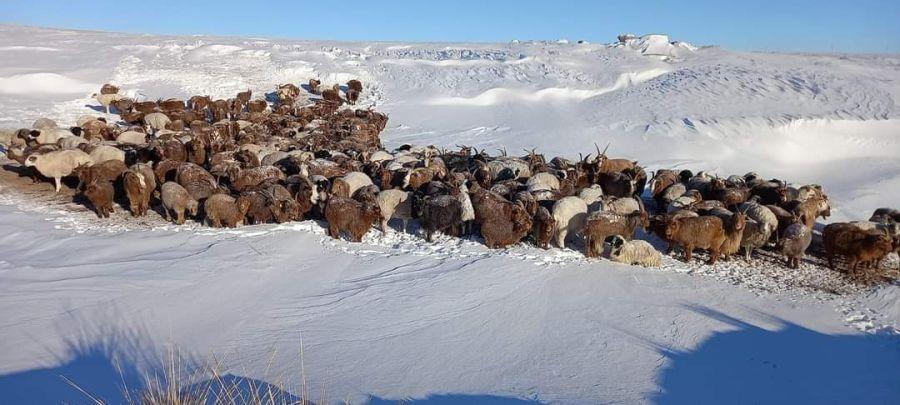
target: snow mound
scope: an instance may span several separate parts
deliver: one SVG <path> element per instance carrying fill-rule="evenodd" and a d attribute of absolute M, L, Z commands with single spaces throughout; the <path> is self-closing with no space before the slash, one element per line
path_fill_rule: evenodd
<path fill-rule="evenodd" d="M 697 48 L 686 42 L 671 42 L 668 35 L 662 34 L 650 34 L 639 37 L 637 37 L 632 34 L 623 34 L 618 37 L 618 42 L 613 46 L 634 50 L 646 56 L 655 56 L 667 58 L 676 57 L 682 57 L 687 53 L 695 52 Z"/>
<path fill-rule="evenodd" d="M 8 77 L 0 78 L 0 94 L 17 94 L 21 95 L 34 94 L 72 94 L 88 92 L 95 90 L 100 87 L 98 84 L 85 82 L 66 76 L 54 73 L 32 73 L 15 75 Z"/>
<path fill-rule="evenodd" d="M 503 88 L 495 88 L 487 90 L 473 97 L 435 97 L 425 102 L 429 105 L 462 106 L 488 106 L 500 104 L 519 103 L 547 103 L 577 101 L 584 100 L 611 92 L 623 89 L 632 85 L 647 81 L 664 74 L 669 71 L 661 68 L 655 68 L 644 71 L 621 73 L 611 86 L 594 89 L 575 89 L 564 87 L 555 87 L 536 90 Z"/>

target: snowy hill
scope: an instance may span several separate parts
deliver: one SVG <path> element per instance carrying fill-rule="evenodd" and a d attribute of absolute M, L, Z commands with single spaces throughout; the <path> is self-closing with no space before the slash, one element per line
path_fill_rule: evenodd
<path fill-rule="evenodd" d="M 328 386 L 328 398 L 398 398 L 456 394 L 475 401 L 500 397 L 582 403 L 688 402 L 697 389 L 706 402 L 889 402 L 900 394 L 895 371 L 899 360 L 900 291 L 895 285 L 831 296 L 745 270 L 739 262 L 696 270 L 668 260 L 663 269 L 649 270 L 584 259 L 579 252 L 542 250 L 521 246 L 493 252 L 474 242 L 446 238 L 433 245 L 404 234 L 368 235 L 362 245 L 330 241 L 317 224 L 262 225 L 224 232 L 151 223 L 142 228 L 98 223 L 91 215 L 31 202 L 0 185 L 0 236 L 4 245 L 0 281 L 0 395 L 28 381 L 110 359 L 87 356 L 99 343 L 100 355 L 145 366 L 146 358 L 171 343 L 198 357 L 222 353 L 233 373 L 272 382 L 272 375 L 297 377 L 298 335 L 303 334 L 306 369 L 313 387 Z M 610 155 L 635 158 L 652 170 L 663 167 L 717 170 L 721 175 L 755 170 L 766 176 L 824 185 L 834 205 L 834 220 L 864 219 L 878 206 L 897 206 L 900 195 L 900 55 L 806 55 L 733 52 L 714 47 L 696 47 L 659 35 L 629 38 L 611 45 L 544 42 L 497 44 L 358 43 L 194 36 L 170 37 L 0 26 L 0 127 L 27 126 L 44 115 L 68 126 L 81 114 L 98 114 L 90 94 L 109 81 L 144 99 L 202 94 L 225 98 L 248 88 L 261 95 L 279 83 L 304 83 L 314 76 L 329 84 L 359 78 L 365 86 L 361 102 L 391 115 L 383 139 L 390 148 L 406 143 L 537 150 L 572 157 L 611 142 Z M 78 397 L 48 392 L 47 401 Z"/>

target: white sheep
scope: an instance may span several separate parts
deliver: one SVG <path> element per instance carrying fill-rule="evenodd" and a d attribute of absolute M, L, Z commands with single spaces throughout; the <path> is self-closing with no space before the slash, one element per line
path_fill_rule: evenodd
<path fill-rule="evenodd" d="M 80 115 L 76 121 L 76 125 L 79 127 L 82 127 L 87 123 L 91 121 L 95 120 L 98 118 L 88 115 L 82 115 L 81 117 Z"/>
<path fill-rule="evenodd" d="M 118 94 L 95 94 L 96 100 L 106 109 L 106 113 L 110 115 L 110 105 L 114 102 L 125 98 L 125 96 Z"/>
<path fill-rule="evenodd" d="M 146 146 L 148 142 L 147 141 L 145 133 L 131 130 L 123 132 L 116 137 L 116 143 L 120 145 L 127 145 Z"/>
<path fill-rule="evenodd" d="M 376 163 L 380 162 L 393 160 L 394 156 L 387 152 L 382 150 L 379 150 L 372 153 L 369 157 L 369 161 Z"/>
<path fill-rule="evenodd" d="M 651 244 L 643 240 L 635 240 L 627 241 L 621 236 L 615 235 L 611 244 L 612 248 L 609 254 L 609 258 L 613 261 L 629 265 L 638 265 L 646 267 L 657 267 L 661 265 L 662 257 L 659 251 L 654 248 Z"/>
<path fill-rule="evenodd" d="M 641 202 L 635 198 L 629 197 L 625 197 L 623 198 L 611 198 L 605 201 L 603 205 L 603 210 L 615 213 L 623 216 L 628 215 L 636 211 L 643 211 Z"/>
<path fill-rule="evenodd" d="M 32 127 L 39 130 L 48 129 L 54 129 L 59 128 L 57 124 L 54 120 L 47 118 L 39 118 L 33 123 Z"/>
<path fill-rule="evenodd" d="M 68 136 L 58 139 L 57 143 L 61 149 L 65 150 L 78 148 L 79 145 L 88 143 L 86 139 L 78 136 Z"/>
<path fill-rule="evenodd" d="M 667 205 L 671 203 L 683 195 L 687 190 L 687 186 L 682 183 L 675 183 L 664 189 L 661 195 L 660 199 L 663 203 Z"/>
<path fill-rule="evenodd" d="M 530 166 L 524 160 L 508 157 L 499 157 L 487 163 L 487 167 L 491 174 L 492 178 L 496 179 L 500 177 L 501 172 L 508 170 L 514 175 L 513 179 L 531 178 L 531 173 Z"/>
<path fill-rule="evenodd" d="M 154 112 L 144 116 L 144 121 L 149 128 L 154 131 L 158 131 L 166 128 L 169 123 L 171 123 L 171 119 L 166 115 L 160 112 Z"/>
<path fill-rule="evenodd" d="M 545 172 L 535 174 L 528 179 L 526 183 L 527 191 L 532 192 L 542 190 L 559 190 L 560 186 L 559 179 L 554 174 Z"/>
<path fill-rule="evenodd" d="M 6 128 L 2 128 L 0 131 L 0 146 L 3 146 L 5 148 L 9 148 L 12 144 L 12 140 L 16 137 L 17 133 L 17 129 Z"/>
<path fill-rule="evenodd" d="M 349 187 L 348 192 L 349 192 L 348 196 L 353 196 L 354 193 L 359 189 L 366 186 L 373 185 L 373 183 L 369 176 L 362 172 L 349 172 L 341 178 Z"/>
<path fill-rule="evenodd" d="M 276 165 L 274 164 L 290 156 L 287 152 L 279 151 L 274 151 L 267 154 L 260 160 L 260 164 L 263 166 Z"/>
<path fill-rule="evenodd" d="M 39 130 L 38 128 L 39 134 L 34 140 L 39 144 L 44 145 L 57 144 L 59 140 L 63 138 L 76 136 L 68 129 L 56 128 L 44 128 Z"/>
<path fill-rule="evenodd" d="M 56 192 L 59 192 L 61 187 L 61 178 L 66 177 L 71 175 L 74 169 L 82 165 L 92 165 L 93 161 L 89 155 L 80 150 L 76 149 L 74 150 L 55 151 L 40 155 L 35 154 L 28 157 L 25 161 L 25 167 L 35 167 L 40 173 L 46 177 L 54 179 Z"/>
<path fill-rule="evenodd" d="M 389 220 L 395 218 L 403 220 L 403 231 L 407 229 L 408 220 L 412 218 L 411 199 L 411 192 L 394 189 L 380 191 L 376 199 L 381 212 L 382 217 L 380 225 L 382 232 L 386 232 L 388 227 Z"/>
<path fill-rule="evenodd" d="M 560 199 L 556 202 L 553 207 L 552 213 L 557 225 L 555 243 L 561 248 L 565 248 L 565 242 L 569 234 L 576 234 L 582 231 L 587 217 L 588 207 L 584 200 L 578 197 L 571 196 Z"/>
<path fill-rule="evenodd" d="M 118 160 L 124 162 L 125 160 L 125 152 L 122 150 L 112 146 L 106 145 L 98 145 L 90 151 L 89 155 L 94 162 L 103 162 L 109 160 Z"/>

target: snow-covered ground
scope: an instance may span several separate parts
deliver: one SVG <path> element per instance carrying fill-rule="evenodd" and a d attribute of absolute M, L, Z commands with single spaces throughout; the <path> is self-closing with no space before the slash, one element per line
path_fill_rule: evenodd
<path fill-rule="evenodd" d="M 330 240 L 315 222 L 247 227 L 232 231 L 170 226 L 152 218 L 137 224 L 121 216 L 104 222 L 60 199 L 36 199 L 0 182 L 0 393 L 16 403 L 89 402 L 58 375 L 115 401 L 119 379 L 132 384 L 173 346 L 195 359 L 217 358 L 234 375 L 293 386 L 300 377 L 299 347 L 313 400 L 320 399 L 323 384 L 330 400 L 425 398 L 470 402 L 528 400 L 587 403 L 771 403 L 822 402 L 895 403 L 900 396 L 900 288 L 895 284 L 869 289 L 806 285 L 806 273 L 750 269 L 741 262 L 690 268 L 669 258 L 662 269 L 643 269 L 584 259 L 581 253 L 519 246 L 494 252 L 474 241 L 445 238 L 431 245 L 410 234 L 371 232 L 361 244 Z M 259 95 L 284 82 L 303 83 L 316 76 L 326 84 L 360 78 L 365 85 L 363 102 L 391 115 L 383 139 L 388 147 L 406 143 L 542 150 L 547 156 L 587 153 L 609 142 L 611 155 L 634 157 L 646 166 L 710 169 L 724 175 L 755 170 L 766 176 L 823 185 L 834 203 L 832 220 L 863 219 L 879 206 L 896 206 L 900 193 L 900 55 L 810 55 L 743 53 L 645 38 L 620 46 L 550 42 L 481 44 L 338 43 L 247 38 L 160 37 L 0 26 L 0 127 L 26 126 L 43 115 L 68 125 L 79 115 L 98 112 L 90 94 L 109 81 L 145 98 L 206 94 L 221 98 L 249 88 Z"/>

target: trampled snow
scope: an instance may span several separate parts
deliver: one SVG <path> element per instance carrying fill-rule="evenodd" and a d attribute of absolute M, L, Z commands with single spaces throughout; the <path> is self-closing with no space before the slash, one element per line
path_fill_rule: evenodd
<path fill-rule="evenodd" d="M 778 270 L 775 257 L 755 259 L 756 271 L 740 261 L 715 266 L 686 266 L 668 257 L 661 269 L 645 269 L 586 259 L 577 251 L 518 246 L 492 252 L 477 241 L 443 238 L 429 244 L 416 235 L 372 230 L 360 244 L 330 240 L 315 221 L 221 231 L 190 224 L 178 227 L 155 218 L 133 221 L 121 211 L 105 222 L 64 198 L 30 195 L 0 182 L 0 394 L 19 403 L 90 402 L 58 377 L 64 376 L 116 402 L 118 368 L 147 370 L 173 346 L 195 359 L 218 358 L 230 374 L 298 387 L 301 335 L 305 370 L 316 401 L 323 385 L 332 401 L 431 397 L 474 402 L 511 399 L 574 403 L 773 403 L 820 402 L 893 403 L 900 396 L 899 286 L 839 290 L 807 285 L 812 265 L 797 273 Z M 623 46 L 550 41 L 479 44 L 356 43 L 233 38 L 144 36 L 0 26 L 0 127 L 26 126 L 45 115 L 68 127 L 82 114 L 102 114 L 90 94 L 109 81 L 144 99 L 202 94 L 225 98 L 249 88 L 258 96 L 285 82 L 304 83 L 316 76 L 327 85 L 358 77 L 364 84 L 363 103 L 391 115 L 383 140 L 391 148 L 406 143 L 539 150 L 547 154 L 574 157 L 610 143 L 610 155 L 635 158 L 652 170 L 664 167 L 714 170 L 722 175 L 754 170 L 765 176 L 823 185 L 833 204 L 833 220 L 864 219 L 878 206 L 896 206 L 900 196 L 900 57 L 893 55 L 801 55 L 733 52 L 713 47 L 695 47 L 657 36 L 631 38 Z"/>

